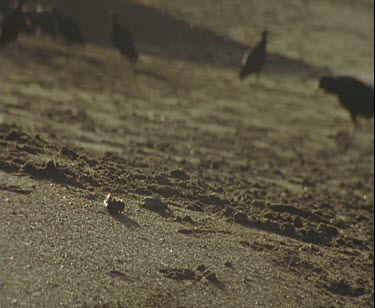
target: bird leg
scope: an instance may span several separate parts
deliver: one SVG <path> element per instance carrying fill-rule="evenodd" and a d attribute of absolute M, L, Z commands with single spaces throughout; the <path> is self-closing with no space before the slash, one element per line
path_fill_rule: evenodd
<path fill-rule="evenodd" d="M 259 80 L 259 72 L 256 72 L 255 77 L 256 75 L 256 84 L 258 84 Z"/>

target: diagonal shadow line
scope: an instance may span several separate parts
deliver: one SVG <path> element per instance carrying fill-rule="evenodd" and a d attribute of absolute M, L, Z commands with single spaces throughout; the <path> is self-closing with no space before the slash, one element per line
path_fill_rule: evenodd
<path fill-rule="evenodd" d="M 136 73 L 157 79 L 158 80 L 166 82 L 169 81 L 168 78 L 167 78 L 164 76 L 155 72 L 153 72 L 150 70 L 140 69 L 136 69 L 135 72 Z"/>
<path fill-rule="evenodd" d="M 170 15 L 155 8 L 128 0 L 117 1 L 113 0 L 64 0 L 59 5 L 64 12 L 78 21 L 88 42 L 112 47 L 111 36 L 111 22 L 109 16 L 109 11 L 116 11 L 125 25 L 133 32 L 137 48 L 143 53 L 200 64 L 206 64 L 221 67 L 238 69 L 244 52 L 249 46 L 219 34 L 210 29 L 199 26 L 193 27 L 189 22 Z M 265 74 L 282 74 L 299 75 L 311 77 L 316 77 L 321 75 L 324 69 L 301 60 L 275 53 L 271 53 L 268 58 L 269 65 L 265 69 Z"/>
<path fill-rule="evenodd" d="M 114 215 L 110 215 L 111 217 L 123 225 L 129 228 L 134 229 L 140 228 L 140 225 L 134 220 L 128 217 L 121 213 L 120 214 Z"/>
<path fill-rule="evenodd" d="M 275 234 L 290 238 L 301 241 L 306 243 L 310 243 L 323 246 L 331 246 L 331 241 L 335 236 L 324 235 L 320 234 L 313 230 L 309 230 L 309 232 L 302 234 L 294 230 L 283 229 L 278 225 L 274 223 L 270 222 L 264 222 L 258 221 L 247 220 L 243 221 L 237 221 L 241 226 L 262 231 L 269 233 Z"/>
<path fill-rule="evenodd" d="M 32 193 L 32 191 L 31 190 L 27 190 L 22 188 L 21 187 L 16 185 L 12 185 L 0 184 L 0 191 L 4 191 L 11 192 L 19 194 L 28 195 Z"/>

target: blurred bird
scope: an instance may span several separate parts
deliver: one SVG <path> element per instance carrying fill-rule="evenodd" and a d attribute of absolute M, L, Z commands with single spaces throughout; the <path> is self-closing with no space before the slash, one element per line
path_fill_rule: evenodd
<path fill-rule="evenodd" d="M 29 12 L 27 13 L 34 31 L 35 30 L 39 29 L 41 34 L 48 35 L 52 37 L 52 38 L 56 38 L 57 36 L 56 21 L 54 17 L 51 12 L 40 7 L 39 7 L 37 11 Z"/>
<path fill-rule="evenodd" d="M 240 79 L 242 80 L 246 77 L 254 73 L 256 74 L 256 79 L 258 80 L 261 71 L 265 62 L 266 58 L 266 48 L 268 31 L 264 30 L 262 34 L 262 39 L 253 49 L 251 48 L 244 54 L 242 62 L 242 66 L 240 72 Z"/>
<path fill-rule="evenodd" d="M 127 57 L 130 63 L 135 64 L 137 61 L 139 56 L 138 52 L 135 47 L 132 34 L 129 29 L 121 25 L 118 21 L 118 17 L 116 13 L 112 13 L 112 37 L 113 43 L 119 50 L 123 56 Z"/>
<path fill-rule="evenodd" d="M 338 96 L 340 103 L 345 109 L 349 111 L 352 120 L 354 125 L 359 126 L 357 121 L 359 116 L 370 118 L 374 118 L 374 89 L 370 86 L 354 78 L 346 76 L 336 77 L 325 76 L 319 79 L 319 88 L 323 89 L 326 92 L 334 94 Z"/>
<path fill-rule="evenodd" d="M 84 39 L 80 29 L 78 25 L 74 20 L 67 16 L 63 15 L 61 11 L 55 7 L 52 10 L 52 15 L 56 18 L 57 26 L 58 29 L 60 33 L 65 41 L 72 44 L 76 43 L 81 44 L 85 44 Z"/>
<path fill-rule="evenodd" d="M 0 48 L 6 46 L 6 45 L 14 42 L 17 43 L 19 33 L 27 29 L 28 25 L 27 24 L 27 19 L 23 12 L 23 1 L 19 1 L 16 7 L 10 12 L 6 15 L 1 22 Z"/>
<path fill-rule="evenodd" d="M 12 0 L 1 0 L 0 3 L 0 13 L 6 13 L 9 9 L 11 5 Z"/>

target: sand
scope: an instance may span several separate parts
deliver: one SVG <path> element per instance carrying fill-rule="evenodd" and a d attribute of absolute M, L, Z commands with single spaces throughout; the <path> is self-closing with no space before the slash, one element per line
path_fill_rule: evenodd
<path fill-rule="evenodd" d="M 323 74 L 349 74 L 373 85 L 373 1 L 253 1 L 143 0 L 130 3 L 125 1 L 71 1 L 61 5 L 65 12 L 78 19 L 88 42 L 85 46 L 70 47 L 46 37 L 21 36 L 21 50 L 5 49 L 0 57 L 0 307 L 372 307 L 374 303 L 373 281 L 374 199 L 374 129 L 372 123 L 363 118 L 360 130 L 352 133 L 349 114 L 339 107 L 336 97 L 317 91 L 317 80 Z M 141 54 L 140 62 L 134 68 L 110 46 L 108 13 L 116 9 L 131 30 Z M 248 45 L 254 46 L 266 26 L 270 33 L 266 67 L 258 82 L 252 77 L 240 83 L 238 75 L 242 54 Z M 122 200 L 125 207 L 122 214 L 111 216 L 102 203 L 109 193 Z M 91 8 L 82 11 L 87 2 Z"/>

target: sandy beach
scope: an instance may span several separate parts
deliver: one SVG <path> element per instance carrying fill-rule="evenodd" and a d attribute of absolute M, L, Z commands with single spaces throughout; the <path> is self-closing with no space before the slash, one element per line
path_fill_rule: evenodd
<path fill-rule="evenodd" d="M 315 0 L 269 1 L 165 0 L 110 1 L 67 0 L 60 6 L 64 13 L 78 21 L 87 40 L 86 46 L 70 46 L 43 36 L 20 35 L 20 50 L 9 48 L 0 51 L 0 307 L 374 307 L 374 125 L 363 118 L 360 130 L 352 133 L 350 116 L 340 107 L 336 97 L 317 90 L 318 80 L 324 74 L 351 75 L 373 86 L 374 50 L 374 1 Z M 136 66 L 130 65 L 110 43 L 110 11 L 116 11 L 123 22 L 132 30 L 140 58 Z M 238 76 L 242 55 L 248 46 L 255 46 L 265 28 L 269 31 L 267 62 L 258 82 L 252 76 L 241 83 Z M 110 215 L 102 203 L 108 194 L 124 200 L 125 209 L 121 215 Z"/>

